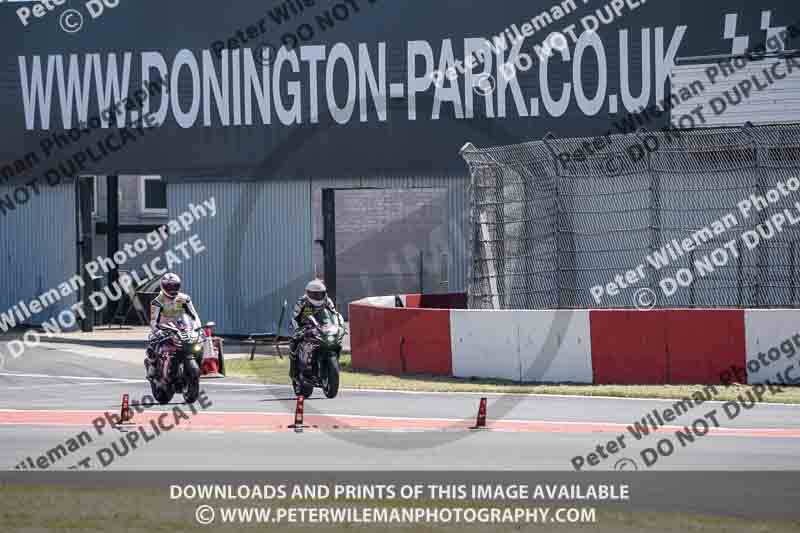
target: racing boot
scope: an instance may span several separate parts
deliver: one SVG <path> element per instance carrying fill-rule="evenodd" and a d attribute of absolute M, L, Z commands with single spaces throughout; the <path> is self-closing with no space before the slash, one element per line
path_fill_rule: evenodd
<path fill-rule="evenodd" d="M 156 377 L 156 373 L 157 371 L 155 361 L 155 355 L 149 347 L 147 350 L 147 356 L 144 360 L 144 364 L 146 369 L 147 377 L 148 379 L 152 379 Z"/>
<path fill-rule="evenodd" d="M 299 345 L 299 341 L 294 338 L 290 340 L 290 379 L 295 380 L 299 379 L 298 349 Z"/>

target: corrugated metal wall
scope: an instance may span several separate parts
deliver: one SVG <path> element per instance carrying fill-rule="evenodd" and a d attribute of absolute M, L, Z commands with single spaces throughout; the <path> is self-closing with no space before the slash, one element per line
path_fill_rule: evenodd
<path fill-rule="evenodd" d="M 203 321 L 216 321 L 219 333 L 242 334 L 275 330 L 283 300 L 288 298 L 290 305 L 302 291 L 311 274 L 311 232 L 308 181 L 273 181 L 264 182 L 172 183 L 168 186 L 168 207 L 171 220 L 187 209 L 190 203 L 200 203 L 213 197 L 216 205 L 216 217 L 199 220 L 191 229 L 204 243 L 206 250 L 181 265 L 177 272 L 184 280 L 185 289 L 192 295 Z"/>
<path fill-rule="evenodd" d="M 467 177 L 408 177 L 396 178 L 367 177 L 348 180 L 287 180 L 256 182 L 171 181 L 168 187 L 168 204 L 170 220 L 186 210 L 190 203 L 197 204 L 214 197 L 217 211 L 215 218 L 200 219 L 192 228 L 192 233 L 197 233 L 207 249 L 175 270 L 183 277 L 186 290 L 191 294 L 204 321 L 214 320 L 218 325 L 218 331 L 227 334 L 245 334 L 275 330 L 279 320 L 281 304 L 286 299 L 291 307 L 313 274 L 313 233 L 312 190 L 324 188 L 402 188 L 439 187 L 448 189 L 448 204 L 452 214 L 449 226 L 449 290 L 464 290 L 467 266 L 465 257 L 467 232 L 464 228 L 468 220 L 466 187 Z M 180 234 L 173 237 L 173 245 L 189 236 Z"/>
<path fill-rule="evenodd" d="M 75 204 L 74 183 L 52 187 L 40 185 L 40 194 L 31 196 L 27 202 L 0 216 L 0 249 L 2 253 L 2 266 L 0 270 L 0 312 L 5 312 L 21 300 L 27 302 L 66 281 L 77 273 L 76 252 Z M 77 295 L 71 294 L 30 319 L 30 324 L 39 324 L 48 320 L 78 301 Z M 7 193 L 13 195 L 16 186 L 0 186 L 0 197 L 6 198 Z"/>

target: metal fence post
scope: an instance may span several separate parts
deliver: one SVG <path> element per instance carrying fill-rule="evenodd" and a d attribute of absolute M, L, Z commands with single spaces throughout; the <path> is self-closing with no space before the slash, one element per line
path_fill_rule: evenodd
<path fill-rule="evenodd" d="M 698 280 L 693 279 L 689 287 L 690 307 L 692 308 L 696 307 L 695 294 L 695 281 Z M 694 249 L 689 252 L 689 271 L 691 272 L 693 270 L 695 251 Z"/>
<path fill-rule="evenodd" d="M 649 223 L 650 227 L 649 236 L 650 238 L 649 247 L 652 258 L 661 243 L 661 191 L 660 176 L 653 171 L 651 156 L 652 158 L 652 153 L 647 151 L 646 156 L 647 170 L 649 181 Z M 654 294 L 658 294 L 658 284 L 656 278 L 656 270 L 651 264 L 647 266 L 650 273 L 650 280 L 649 287 Z M 642 145 L 644 144 L 642 134 L 647 133 L 646 128 L 641 128 L 635 132 L 635 136 Z M 655 306 L 658 307 L 657 301 Z"/>
<path fill-rule="evenodd" d="M 755 163 L 753 168 L 756 178 L 755 188 L 757 196 L 763 196 L 767 188 L 765 169 L 761 163 L 761 151 L 753 135 L 750 130 L 753 126 L 748 120 L 740 130 L 749 138 L 751 148 L 754 152 L 755 156 Z M 756 264 L 757 266 L 756 279 L 754 286 L 754 307 L 759 308 L 762 306 L 761 301 L 761 282 L 765 277 L 765 264 L 766 247 L 760 246 L 756 253 Z M 757 225 L 761 225 L 766 221 L 768 208 L 758 211 Z"/>
<path fill-rule="evenodd" d="M 562 175 L 561 167 L 562 163 L 553 147 L 548 141 L 556 139 L 555 135 L 549 131 L 542 139 L 553 160 L 554 169 L 555 169 L 554 183 L 555 203 L 556 209 L 554 234 L 556 259 L 556 289 L 557 295 L 556 306 L 557 310 L 562 308 L 562 262 L 563 252 L 561 248 L 561 223 L 563 219 L 563 214 L 561 208 L 561 188 L 560 183 Z"/>
<path fill-rule="evenodd" d="M 791 292 L 791 296 L 789 300 L 793 308 L 795 307 L 794 298 L 794 250 L 797 243 L 796 241 L 792 241 L 792 244 L 789 245 L 789 289 Z"/>
<path fill-rule="evenodd" d="M 743 281 L 743 262 L 741 252 L 737 256 L 737 307 L 741 308 L 743 303 L 742 301 Z"/>

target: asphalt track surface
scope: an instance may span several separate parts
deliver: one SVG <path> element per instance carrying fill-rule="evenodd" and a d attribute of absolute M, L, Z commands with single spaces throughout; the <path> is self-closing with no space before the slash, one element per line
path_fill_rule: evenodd
<path fill-rule="evenodd" d="M 290 388 L 236 379 L 204 380 L 201 385 L 212 405 L 194 414 L 178 394 L 169 406 L 134 406 L 134 423 L 120 428 L 104 427 L 102 436 L 91 423 L 105 412 L 119 413 L 121 396 L 128 393 L 133 404 L 150 392 L 141 366 L 57 349 L 28 350 L 22 358 L 6 361 L 0 377 L 0 468 L 12 469 L 29 456 L 33 460 L 85 430 L 93 439 L 84 447 L 52 462 L 47 469 L 65 469 L 90 456 L 92 468 L 134 470 L 331 470 L 481 470 L 572 470 L 571 460 L 623 435 L 626 446 L 586 471 L 634 468 L 630 458 L 639 469 L 698 470 L 797 470 L 800 453 L 800 406 L 760 403 L 729 421 L 720 402 L 708 402 L 696 407 L 657 432 L 636 441 L 626 428 L 653 410 L 670 408 L 676 401 L 487 394 L 413 393 L 342 390 L 336 399 L 326 400 L 318 389 L 305 405 L 305 423 L 310 426 L 299 432 L 287 428 L 294 420 L 295 399 Z M 714 408 L 721 427 L 684 446 L 678 445 L 674 433 Z M 107 467 L 99 463 L 98 450 L 122 449 L 127 434 L 135 431 L 142 426 L 152 438 L 123 454 L 117 451 Z M 643 464 L 639 451 L 654 446 L 665 436 L 677 444 L 674 453 L 648 468 Z M 470 431 L 481 395 L 488 398 L 489 430 Z M 170 428 L 153 437 L 159 418 Z M 174 419 L 176 408 L 189 418 Z"/>

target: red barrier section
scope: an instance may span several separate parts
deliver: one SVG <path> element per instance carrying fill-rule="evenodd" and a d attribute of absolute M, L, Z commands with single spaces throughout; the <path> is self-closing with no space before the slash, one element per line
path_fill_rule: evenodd
<path fill-rule="evenodd" d="M 720 374 L 733 365 L 744 367 L 745 360 L 744 310 L 669 310 L 639 311 L 591 310 L 590 317 L 593 374 L 595 384 L 720 384 Z"/>
<path fill-rule="evenodd" d="M 355 304 L 349 304 L 349 311 L 350 334 L 351 340 L 352 362 L 354 368 L 380 371 L 382 358 L 382 351 L 383 313 L 384 309 L 367 305 Z"/>
<path fill-rule="evenodd" d="M 397 375 L 406 374 L 428 374 L 448 376 L 452 374 L 452 360 L 450 334 L 450 313 L 446 310 L 374 307 L 355 303 L 349 306 L 350 315 L 352 358 L 353 368 Z"/>
<path fill-rule="evenodd" d="M 666 311 L 590 310 L 591 352 L 594 384 L 665 384 L 667 377 L 666 337 L 664 315 Z"/>
<path fill-rule="evenodd" d="M 729 310 L 667 310 L 667 348 L 669 356 L 668 383 L 675 384 L 720 384 L 720 374 L 734 365 L 739 368 L 745 368 L 745 337 L 744 310 L 738 309 Z"/>

